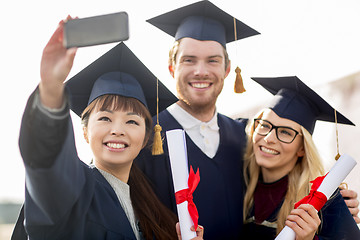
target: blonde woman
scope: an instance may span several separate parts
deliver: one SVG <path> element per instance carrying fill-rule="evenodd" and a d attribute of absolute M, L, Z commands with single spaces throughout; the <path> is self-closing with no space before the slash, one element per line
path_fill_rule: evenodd
<path fill-rule="evenodd" d="M 338 191 L 333 195 L 319 213 L 311 205 L 305 204 L 294 210 L 294 204 L 308 194 L 311 186 L 309 182 L 324 174 L 322 163 L 311 136 L 316 120 L 334 121 L 334 109 L 325 101 L 296 77 L 283 77 L 279 78 L 252 78 L 276 96 L 268 107 L 262 111 L 250 122 L 248 130 L 249 138 L 244 161 L 244 173 L 247 189 L 244 200 L 244 227 L 246 238 L 261 239 L 273 239 L 286 224 L 296 232 L 296 239 L 359 239 L 360 234 L 357 226 L 342 197 Z M 337 119 L 339 123 L 354 124 L 338 112 Z"/>

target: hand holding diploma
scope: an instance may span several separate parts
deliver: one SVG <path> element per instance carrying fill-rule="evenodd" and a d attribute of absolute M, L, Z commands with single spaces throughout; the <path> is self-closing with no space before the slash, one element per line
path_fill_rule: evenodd
<path fill-rule="evenodd" d="M 336 190 L 341 183 L 356 165 L 356 161 L 348 155 L 344 154 L 339 159 L 336 163 L 331 169 L 326 176 L 320 177 L 314 180 L 311 189 L 310 194 L 295 204 L 295 208 L 302 204 L 309 204 L 315 207 L 318 212 L 323 206 L 329 198 Z M 288 240 L 295 239 L 295 235 L 294 231 L 290 228 L 286 226 L 279 234 L 274 240 Z"/>
<path fill-rule="evenodd" d="M 188 170 L 188 163 L 185 138 L 184 130 L 177 129 L 179 130 L 172 130 L 166 132 L 170 160 L 171 170 L 172 174 L 178 213 L 180 226 L 181 236 L 183 240 L 188 240 L 196 237 L 196 232 L 190 230 L 193 225 L 195 230 L 198 228 L 198 213 L 195 205 L 192 199 L 192 194 L 197 186 L 200 180 L 199 171 L 195 174 L 191 166 L 189 175 Z"/>

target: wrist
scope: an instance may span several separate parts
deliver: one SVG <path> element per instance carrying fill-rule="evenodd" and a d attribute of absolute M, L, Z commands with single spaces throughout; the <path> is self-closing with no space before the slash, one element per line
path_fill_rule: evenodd
<path fill-rule="evenodd" d="M 39 92 L 41 104 L 45 107 L 49 109 L 58 109 L 62 107 L 64 102 L 64 84 L 50 86 L 46 86 L 40 82 L 39 87 Z"/>

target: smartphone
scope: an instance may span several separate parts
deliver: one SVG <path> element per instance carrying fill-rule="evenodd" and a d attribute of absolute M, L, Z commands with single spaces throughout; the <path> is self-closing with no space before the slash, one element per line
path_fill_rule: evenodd
<path fill-rule="evenodd" d="M 76 19 L 70 20 L 65 23 L 64 30 L 64 45 L 66 48 L 91 46 L 127 40 L 129 37 L 128 14 L 125 12 L 118 12 L 118 13 L 96 16 L 86 18 Z"/>

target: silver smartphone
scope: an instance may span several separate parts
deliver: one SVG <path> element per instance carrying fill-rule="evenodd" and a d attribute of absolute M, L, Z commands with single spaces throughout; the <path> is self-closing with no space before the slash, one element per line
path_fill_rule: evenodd
<path fill-rule="evenodd" d="M 128 40 L 129 36 L 128 15 L 126 12 L 120 12 L 116 13 L 85 18 L 77 19 L 70 20 L 65 23 L 64 30 L 64 45 L 66 48 L 91 46 L 96 45 L 109 43 Z"/>

